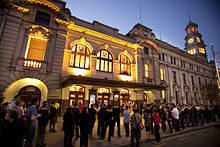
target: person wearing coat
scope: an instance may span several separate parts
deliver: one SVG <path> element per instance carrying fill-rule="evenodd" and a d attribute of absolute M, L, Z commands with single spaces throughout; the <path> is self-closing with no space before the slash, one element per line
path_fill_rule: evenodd
<path fill-rule="evenodd" d="M 63 120 L 64 120 L 63 122 L 63 126 L 62 130 L 64 131 L 64 147 L 72 147 L 72 139 L 74 135 L 74 128 L 75 120 L 74 122 L 75 118 L 74 116 L 73 109 L 70 107 L 68 107 L 64 115 Z"/>

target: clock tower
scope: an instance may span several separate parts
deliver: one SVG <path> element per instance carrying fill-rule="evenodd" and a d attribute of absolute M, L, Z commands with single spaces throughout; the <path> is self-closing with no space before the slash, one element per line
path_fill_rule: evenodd
<path fill-rule="evenodd" d="M 190 54 L 199 58 L 203 60 L 208 61 L 207 59 L 206 48 L 206 44 L 205 46 L 203 39 L 202 41 L 202 36 L 199 32 L 198 29 L 198 25 L 190 20 L 189 21 L 189 22 L 185 29 L 185 30 L 187 34 L 185 38 L 185 51 Z"/>

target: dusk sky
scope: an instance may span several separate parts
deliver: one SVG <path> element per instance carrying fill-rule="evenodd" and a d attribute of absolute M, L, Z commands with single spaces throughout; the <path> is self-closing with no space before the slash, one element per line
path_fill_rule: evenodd
<path fill-rule="evenodd" d="M 119 30 L 119 33 L 126 34 L 131 30 L 133 26 L 140 22 L 140 5 L 141 7 L 141 12 L 142 24 L 147 27 L 151 28 L 158 39 L 160 39 L 160 33 L 162 37 L 162 40 L 168 43 L 181 49 L 184 49 L 185 37 L 186 36 L 185 27 L 189 23 L 188 10 L 190 15 L 191 20 L 199 25 L 198 30 L 204 36 L 202 37 L 207 46 L 206 50 L 209 59 L 213 59 L 210 48 L 210 43 L 214 44 L 214 48 L 216 53 L 216 57 L 218 61 L 218 66 L 220 67 L 220 0 L 80 0 L 63 0 L 67 3 L 66 7 L 70 9 L 72 15 L 78 18 L 92 23 L 95 20 L 99 22 Z"/>

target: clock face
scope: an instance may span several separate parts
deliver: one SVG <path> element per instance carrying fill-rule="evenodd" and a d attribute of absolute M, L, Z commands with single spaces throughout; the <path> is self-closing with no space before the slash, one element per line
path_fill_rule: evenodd
<path fill-rule="evenodd" d="M 189 44 L 193 43 L 194 39 L 192 38 L 191 37 L 188 41 Z"/>
<path fill-rule="evenodd" d="M 199 43 L 200 42 L 200 38 L 198 37 L 196 37 L 197 42 Z"/>

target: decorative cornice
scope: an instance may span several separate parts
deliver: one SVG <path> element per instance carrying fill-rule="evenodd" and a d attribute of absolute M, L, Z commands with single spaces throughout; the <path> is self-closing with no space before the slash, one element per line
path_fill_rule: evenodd
<path fill-rule="evenodd" d="M 118 44 L 132 48 L 136 50 L 139 48 L 143 49 L 143 47 L 136 43 L 136 44 L 131 43 L 114 37 L 98 32 L 81 26 L 75 25 L 74 22 L 71 21 L 69 22 L 56 18 L 56 22 L 67 26 L 69 28 L 67 29 L 73 30 L 78 32 L 83 33 L 99 38 L 113 42 Z"/>
<path fill-rule="evenodd" d="M 33 3 L 38 4 L 46 6 L 51 9 L 52 9 L 57 12 L 61 11 L 60 10 L 60 8 L 54 4 L 46 0 L 22 0 L 30 3 Z"/>
<path fill-rule="evenodd" d="M 143 49 L 141 48 L 144 48 L 138 45 L 140 44 L 134 44 L 120 39 L 104 34 L 90 29 L 76 25 L 75 26 L 74 22 L 70 22 L 68 26 L 67 25 L 68 29 L 69 29 L 82 33 L 84 33 L 95 37 L 109 41 L 125 46 L 132 48 L 136 50 L 139 48 Z"/>
<path fill-rule="evenodd" d="M 29 12 L 29 9 L 15 5 L 16 4 L 11 4 L 12 7 L 17 9 L 18 10 L 22 12 L 27 13 Z"/>

